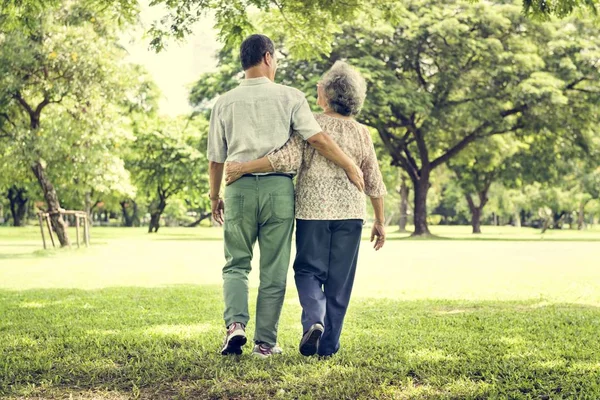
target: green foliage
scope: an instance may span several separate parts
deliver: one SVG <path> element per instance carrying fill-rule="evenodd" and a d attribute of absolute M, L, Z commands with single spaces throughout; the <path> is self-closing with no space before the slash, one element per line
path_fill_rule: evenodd
<path fill-rule="evenodd" d="M 553 16 L 564 17 L 570 15 L 579 8 L 581 8 L 583 12 L 590 12 L 594 15 L 597 15 L 598 11 L 598 0 L 523 0 L 524 12 L 535 16 L 546 17 Z"/>
<path fill-rule="evenodd" d="M 541 22 L 531 21 L 522 14 L 520 6 L 511 1 L 498 4 L 416 1 L 383 4 L 378 26 L 367 18 L 359 24 L 342 24 L 343 31 L 335 35 L 330 55 L 311 61 L 290 57 L 280 60 L 276 80 L 304 91 L 313 107 L 316 99 L 315 85 L 323 73 L 338 59 L 343 59 L 361 70 L 369 83 L 367 100 L 358 120 L 377 129 L 389 156 L 380 155 L 385 170 L 387 162 L 402 167 L 415 183 L 428 180 L 431 171 L 451 160 L 454 168 L 463 170 L 461 185 L 466 192 L 481 192 L 499 178 L 509 187 L 518 188 L 536 181 L 557 183 L 571 168 L 559 160 L 577 157 L 588 158 L 598 136 L 597 122 L 600 74 L 595 63 L 599 56 L 599 29 L 588 19 Z M 224 51 L 219 54 L 220 66 L 217 72 L 203 75 L 192 91 L 191 103 L 204 111 L 216 96 L 237 84 L 240 70 L 235 52 Z M 294 32 L 281 32 L 275 39 L 284 49 L 289 36 L 297 36 Z M 444 189 L 434 189 L 433 196 L 440 196 Z M 396 178 L 389 174 L 389 182 L 394 188 Z M 433 198 L 434 207 L 441 201 Z"/>
<path fill-rule="evenodd" d="M 102 200 L 116 206 L 118 197 L 135 197 L 135 189 L 130 182 L 130 174 L 125 168 L 123 156 L 133 138 L 129 130 L 130 116 L 136 113 L 156 113 L 158 95 L 156 86 L 141 67 L 125 64 L 125 51 L 117 45 L 116 28 L 107 20 L 101 21 L 90 15 L 93 11 L 76 4 L 67 3 L 48 12 L 32 26 L 17 25 L 1 37 L 0 60 L 1 83 L 0 92 L 0 144 L 10 156 L 12 168 L 27 174 L 33 161 L 41 159 L 60 197 L 69 207 L 81 209 L 86 194 L 91 193 L 95 202 Z"/>
<path fill-rule="evenodd" d="M 92 22 L 98 31 L 104 33 L 111 32 L 135 22 L 139 13 L 139 0 L 8 0 L 0 0 L 0 31 L 9 32 L 14 30 L 33 33 L 39 30 L 40 22 L 46 14 L 67 9 L 71 10 L 65 17 L 68 25 L 76 25 L 86 21 Z"/>
<path fill-rule="evenodd" d="M 141 119 L 135 123 L 134 128 L 135 139 L 127 159 L 127 167 L 133 174 L 135 183 L 146 196 L 154 201 L 165 200 L 178 194 L 191 200 L 208 193 L 208 178 L 207 174 L 208 162 L 204 153 L 205 139 L 208 127 L 206 119 L 198 117 L 193 119 L 183 118 L 162 118 Z"/>
<path fill-rule="evenodd" d="M 163 7 L 165 15 L 153 23 L 148 33 L 151 38 L 150 45 L 157 50 L 163 49 L 170 38 L 181 40 L 191 33 L 194 24 L 209 13 L 215 16 L 215 26 L 223 43 L 229 48 L 235 48 L 245 36 L 261 27 L 265 32 L 273 36 L 278 36 L 286 30 L 286 47 L 294 55 L 307 60 L 331 53 L 331 38 L 339 32 L 341 23 L 354 24 L 369 21 L 375 26 L 384 21 L 395 25 L 406 17 L 403 6 L 400 2 L 388 0 L 330 0 L 326 2 L 315 0 L 152 0 L 149 4 L 154 7 Z M 134 23 L 138 17 L 141 4 L 139 0 L 85 0 L 78 2 L 51 0 L 2 0 L 0 10 L 0 31 L 6 31 L 18 26 L 33 27 L 39 16 L 65 3 L 78 5 L 83 17 L 109 20 L 121 27 Z M 547 19 L 551 16 L 564 17 L 579 10 L 597 13 L 598 0 L 523 0 L 521 8 L 526 15 Z M 253 11 L 260 12 L 258 18 Z"/>

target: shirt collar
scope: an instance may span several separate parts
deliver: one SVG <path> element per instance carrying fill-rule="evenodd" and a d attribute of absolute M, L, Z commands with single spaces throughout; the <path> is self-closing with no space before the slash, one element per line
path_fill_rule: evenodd
<path fill-rule="evenodd" d="M 264 84 L 268 83 L 272 83 L 272 81 L 266 77 L 259 77 L 257 78 L 252 78 L 248 79 L 248 78 L 242 80 L 240 84 L 242 86 L 251 86 Z"/>

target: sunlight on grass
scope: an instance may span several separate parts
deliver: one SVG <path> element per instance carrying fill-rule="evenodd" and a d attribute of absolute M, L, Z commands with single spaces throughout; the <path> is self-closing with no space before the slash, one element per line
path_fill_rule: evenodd
<path fill-rule="evenodd" d="M 420 349 L 406 353 L 406 357 L 412 360 L 417 361 L 439 362 L 440 361 L 449 361 L 457 358 L 451 355 L 446 354 L 442 351 L 438 349 Z"/>
<path fill-rule="evenodd" d="M 220 230 L 165 230 L 155 236 L 115 228 L 97 229 L 97 238 L 105 241 L 88 249 L 55 251 L 39 256 L 31 245 L 27 254 L 11 256 L 12 248 L 35 238 L 26 228 L 23 239 L 0 231 L 0 336 L 0 397 L 13 400 L 26 398 L 63 399 L 185 398 L 216 399 L 268 399 L 375 399 L 600 398 L 600 270 L 598 266 L 598 244 L 590 241 L 391 240 L 381 252 L 375 252 L 363 241 L 353 296 L 342 337 L 340 353 L 328 360 L 305 359 L 296 350 L 302 333 L 299 306 L 291 269 L 288 289 L 279 329 L 279 342 L 285 354 L 262 363 L 248 355 L 252 345 L 246 346 L 246 354 L 238 358 L 224 358 L 217 353 L 223 338 L 221 278 L 224 244 L 207 234 L 220 234 Z M 250 311 L 254 310 L 259 267 L 255 261 L 250 278 Z M 254 322 L 251 318 L 247 333 L 251 344 Z M 505 235 L 504 227 L 490 234 Z"/>
<path fill-rule="evenodd" d="M 187 325 L 161 325 L 148 328 L 144 329 L 141 333 L 145 334 L 171 336 L 171 335 L 176 336 L 183 338 L 189 338 L 211 331 L 219 330 L 222 326 L 216 326 L 206 323 L 201 324 Z"/>
<path fill-rule="evenodd" d="M 20 305 L 21 308 L 42 308 L 46 306 L 46 304 L 44 304 L 37 302 L 25 302 Z"/>

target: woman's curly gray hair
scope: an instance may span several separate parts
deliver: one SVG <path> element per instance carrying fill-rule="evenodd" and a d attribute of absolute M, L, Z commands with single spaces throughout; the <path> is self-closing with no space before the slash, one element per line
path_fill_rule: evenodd
<path fill-rule="evenodd" d="M 365 79 L 361 76 L 359 72 L 343 61 L 337 61 L 330 70 L 325 73 L 321 81 L 328 105 L 335 112 L 345 116 L 356 116 L 360 111 L 366 97 L 366 91 L 367 87 Z"/>

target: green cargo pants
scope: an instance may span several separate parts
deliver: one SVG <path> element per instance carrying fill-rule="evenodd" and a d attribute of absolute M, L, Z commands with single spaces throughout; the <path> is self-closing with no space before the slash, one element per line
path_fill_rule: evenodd
<path fill-rule="evenodd" d="M 277 329 L 286 289 L 286 282 L 290 259 L 291 241 L 294 224 L 294 188 L 292 179 L 284 176 L 244 176 L 225 189 L 225 215 L 224 234 L 226 265 L 223 270 L 225 310 L 224 317 L 227 326 L 234 322 L 239 322 L 247 325 L 249 320 L 248 301 L 248 275 L 251 270 L 254 244 L 258 238 L 260 253 L 260 282 L 257 303 L 256 316 L 255 341 L 274 346 L 277 341 Z"/>

